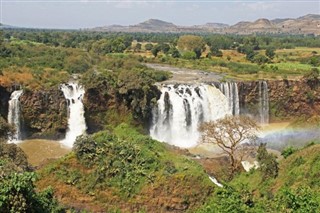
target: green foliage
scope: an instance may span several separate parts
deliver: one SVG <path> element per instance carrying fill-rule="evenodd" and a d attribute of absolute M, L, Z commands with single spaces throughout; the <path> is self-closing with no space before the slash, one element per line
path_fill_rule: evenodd
<path fill-rule="evenodd" d="M 205 47 L 205 43 L 202 37 L 198 36 L 190 35 L 182 35 L 184 36 L 180 36 L 177 43 L 178 49 L 182 51 L 193 51 L 197 48 L 199 48 L 200 52 L 204 51 Z"/>
<path fill-rule="evenodd" d="M 126 196 L 130 196 L 137 192 L 138 188 L 145 179 L 152 180 L 152 175 L 153 171 L 158 170 L 159 158 L 152 152 L 154 151 L 141 147 L 141 143 L 143 143 L 151 148 L 156 142 L 145 136 L 139 136 L 134 132 L 130 132 L 129 128 L 124 126 L 125 137 L 126 138 L 105 132 L 101 132 L 92 136 L 83 136 L 77 139 L 74 148 L 77 158 L 83 165 L 95 169 L 92 174 L 95 178 L 93 185 L 101 187 L 112 186 L 119 188 L 121 193 Z"/>
<path fill-rule="evenodd" d="M 250 211 L 250 208 L 253 207 L 252 195 L 247 190 L 243 189 L 242 191 L 238 191 L 235 189 L 227 185 L 224 185 L 224 187 L 218 189 L 207 203 L 202 207 L 195 212 L 198 213 L 219 212 L 232 213 L 249 212 L 253 212 L 255 211 Z"/>
<path fill-rule="evenodd" d="M 170 53 L 172 57 L 175 58 L 179 58 L 181 55 L 178 49 L 174 47 L 172 47 L 169 52 L 169 55 Z"/>
<path fill-rule="evenodd" d="M 182 57 L 183 59 L 192 60 L 196 59 L 197 57 L 196 53 L 192 51 L 187 51 L 183 53 Z"/>
<path fill-rule="evenodd" d="M 275 48 L 271 46 L 270 46 L 266 48 L 266 52 L 265 53 L 268 58 L 273 59 L 275 55 Z"/>
<path fill-rule="evenodd" d="M 57 203 L 53 197 L 53 192 L 51 189 L 38 193 L 36 192 L 33 184 L 36 178 L 35 174 L 26 172 L 24 173 L 13 173 L 8 176 L 3 177 L 0 181 L 0 212 L 10 212 L 14 213 L 19 212 L 44 212 L 42 213 L 51 212 L 65 212 Z"/>
<path fill-rule="evenodd" d="M 153 47 L 151 51 L 154 57 L 157 57 L 158 53 L 162 50 L 161 49 L 160 45 L 157 45 L 153 46 Z"/>
<path fill-rule="evenodd" d="M 252 60 L 251 58 L 251 61 L 256 63 L 260 65 L 263 64 L 264 64 L 268 62 L 268 58 L 263 55 L 258 54 L 254 56 Z"/>
<path fill-rule="evenodd" d="M 278 168 L 278 163 L 276 160 L 276 156 L 273 155 L 268 153 L 266 148 L 266 144 L 260 144 L 257 153 L 257 159 L 259 163 L 259 169 L 262 173 L 263 179 L 271 178 L 275 178 L 278 176 L 279 166 Z"/>
<path fill-rule="evenodd" d="M 220 50 L 215 46 L 214 46 L 210 48 L 210 50 L 213 56 L 220 57 L 224 56 L 223 55 L 222 51 Z"/>
<path fill-rule="evenodd" d="M 279 211 L 292 212 L 297 212 L 301 213 L 306 212 L 319 212 L 320 210 L 320 198 L 319 193 L 311 189 L 310 187 L 306 186 L 302 186 L 296 189 L 291 189 L 287 187 L 282 188 L 276 198 L 277 202 L 277 208 Z"/>
<path fill-rule="evenodd" d="M 150 51 L 153 49 L 153 44 L 149 43 L 148 42 L 145 46 L 145 50 Z"/>
<path fill-rule="evenodd" d="M 291 155 L 297 151 L 297 149 L 291 146 L 286 147 L 283 151 L 282 149 L 281 155 L 285 158 L 286 158 Z"/>

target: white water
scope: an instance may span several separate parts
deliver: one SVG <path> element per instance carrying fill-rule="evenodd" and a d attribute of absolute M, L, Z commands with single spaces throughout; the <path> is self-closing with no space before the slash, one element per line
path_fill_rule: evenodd
<path fill-rule="evenodd" d="M 8 117 L 8 123 L 13 125 L 15 128 L 15 133 L 10 137 L 9 138 L 9 142 L 12 143 L 18 143 L 21 139 L 21 129 L 20 110 L 20 103 L 19 99 L 23 92 L 23 90 L 18 90 L 16 91 L 15 91 L 11 94 L 9 102 Z"/>
<path fill-rule="evenodd" d="M 198 130 L 198 126 L 201 122 L 205 122 L 219 119 L 232 114 L 231 110 L 229 108 L 228 100 L 225 95 L 223 95 L 219 89 L 209 85 L 180 85 L 176 86 L 172 85 L 164 85 L 161 89 L 162 95 L 158 101 L 158 105 L 153 111 L 153 122 L 150 131 L 151 138 L 184 148 L 189 148 L 197 145 L 200 138 L 200 134 Z"/>
<path fill-rule="evenodd" d="M 245 171 L 248 172 L 252 169 L 256 169 L 259 168 L 259 163 L 256 161 L 255 161 L 252 163 L 251 163 L 248 161 L 241 161 L 241 163 Z"/>
<path fill-rule="evenodd" d="M 240 112 L 239 101 L 238 87 L 236 82 L 223 82 L 225 83 L 220 83 L 219 88 L 222 93 L 227 97 L 229 105 L 229 110 L 231 110 L 233 115 L 239 115 Z"/>
<path fill-rule="evenodd" d="M 218 182 L 216 178 L 212 176 L 209 176 L 209 178 L 213 183 L 219 187 L 223 187 L 223 185 L 222 184 Z"/>
<path fill-rule="evenodd" d="M 82 86 L 77 84 L 78 83 L 69 83 L 67 84 L 63 84 L 61 85 L 61 89 L 64 95 L 68 102 L 68 128 L 65 139 L 61 141 L 64 145 L 68 147 L 72 147 L 77 137 L 85 133 L 86 129 L 87 129 L 84 116 L 84 107 L 82 102 L 85 91 Z"/>
<path fill-rule="evenodd" d="M 266 81 L 259 81 L 259 107 L 260 123 L 263 124 L 268 124 L 269 122 L 269 105 L 268 90 L 268 86 Z"/>

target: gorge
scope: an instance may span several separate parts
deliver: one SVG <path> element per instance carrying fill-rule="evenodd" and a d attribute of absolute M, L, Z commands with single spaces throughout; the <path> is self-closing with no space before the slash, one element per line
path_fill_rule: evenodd
<path fill-rule="evenodd" d="M 268 124 L 270 119 L 277 122 L 278 116 L 283 114 L 290 117 L 309 106 L 316 110 L 315 103 L 317 99 L 312 103 L 307 100 L 300 94 L 296 97 L 300 97 L 301 101 L 294 105 L 295 109 L 284 112 L 277 109 L 282 108 L 290 107 L 291 100 L 294 101 L 294 95 L 286 96 L 286 90 L 289 92 L 296 89 L 298 84 L 304 84 L 300 81 L 290 81 L 292 82 L 279 81 L 233 82 L 221 82 L 185 84 L 185 83 L 176 84 L 166 83 L 158 86 L 161 94 L 157 100 L 157 104 L 153 106 L 151 120 L 149 127 L 150 136 L 160 141 L 164 141 L 170 144 L 185 148 L 193 147 L 197 145 L 199 139 L 198 124 L 204 121 L 216 120 L 226 115 L 234 115 L 243 114 L 251 116 L 261 124 Z M 57 95 L 56 103 L 45 109 L 39 110 L 36 100 L 33 104 L 26 96 L 32 97 L 32 100 L 42 99 L 42 101 L 50 100 L 50 94 L 59 94 L 59 91 L 44 91 L 40 94 L 48 94 L 39 96 L 37 92 L 29 92 L 15 91 L 11 93 L 11 98 L 8 102 L 8 121 L 12 123 L 16 127 L 17 131 L 16 135 L 10 140 L 13 142 L 23 139 L 34 138 L 52 139 L 46 135 L 63 135 L 59 138 L 65 138 L 60 141 L 68 147 L 72 147 L 76 137 L 84 133 L 91 126 L 86 126 L 85 109 L 91 108 L 87 101 L 83 103 L 82 101 L 86 94 L 83 87 L 75 83 L 69 83 L 59 86 L 63 96 Z M 40 114 L 38 118 L 33 117 L 33 122 L 39 124 L 38 120 L 52 118 L 66 124 L 65 132 L 64 134 L 61 128 L 56 128 L 53 122 L 49 120 L 49 123 L 40 123 L 41 127 L 37 131 L 31 138 L 28 129 L 33 129 L 28 121 L 29 113 L 35 115 L 41 111 L 46 112 Z M 108 106 L 107 102 L 100 103 L 95 102 L 90 104 L 98 104 Z M 90 99 L 92 94 L 88 93 L 86 97 Z M 284 102 L 284 98 L 288 98 L 288 102 Z M 311 111 L 304 111 L 304 115 Z M 29 107 L 34 105 L 34 110 Z M 86 111 L 90 117 L 90 111 Z M 110 101 L 110 99 L 105 99 L 105 101 Z M 21 131 L 22 128 L 25 132 Z"/>

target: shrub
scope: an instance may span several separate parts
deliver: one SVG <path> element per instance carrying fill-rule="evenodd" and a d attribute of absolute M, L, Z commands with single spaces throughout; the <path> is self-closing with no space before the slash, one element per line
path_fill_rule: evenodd
<path fill-rule="evenodd" d="M 286 158 L 291 155 L 297 151 L 297 149 L 296 149 L 291 146 L 287 147 L 281 152 L 281 155 L 285 158 Z"/>
<path fill-rule="evenodd" d="M 261 143 L 258 149 L 257 155 L 257 159 L 259 163 L 259 169 L 262 173 L 263 178 L 276 178 L 278 175 L 279 168 L 278 167 L 278 163 L 276 160 L 276 156 L 273 155 L 268 153 L 266 148 L 266 144 Z"/>

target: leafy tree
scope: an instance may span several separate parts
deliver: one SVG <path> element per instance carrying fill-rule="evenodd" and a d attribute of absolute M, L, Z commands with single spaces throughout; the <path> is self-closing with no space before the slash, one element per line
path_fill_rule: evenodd
<path fill-rule="evenodd" d="M 180 37 L 179 38 L 177 44 L 179 50 L 184 51 L 194 51 L 197 49 L 198 49 L 202 52 L 201 53 L 205 50 L 205 43 L 202 37 L 198 36 L 190 35 L 185 35 Z"/>
<path fill-rule="evenodd" d="M 246 147 L 240 144 L 246 141 L 255 141 L 258 127 L 255 121 L 245 116 L 225 116 L 227 117 L 214 121 L 206 122 L 201 124 L 199 128 L 202 136 L 202 141 L 205 143 L 211 143 L 215 144 L 222 149 L 223 152 L 228 155 L 230 161 L 230 165 L 231 175 L 234 175 L 239 168 L 242 159 L 246 153 Z"/>
<path fill-rule="evenodd" d="M 198 47 L 193 50 L 193 51 L 195 54 L 196 55 L 196 59 L 199 59 L 201 56 L 202 52 L 201 48 Z"/>
<path fill-rule="evenodd" d="M 170 48 L 171 47 L 167 44 L 165 43 L 161 43 L 163 44 L 160 44 L 160 48 L 163 53 L 166 54 L 169 52 Z"/>
<path fill-rule="evenodd" d="M 268 62 L 268 58 L 263 55 L 258 54 L 254 56 L 252 60 L 254 62 L 260 65 L 263 64 L 267 63 Z"/>
<path fill-rule="evenodd" d="M 158 53 L 161 51 L 161 47 L 158 45 L 157 45 L 153 47 L 151 51 L 155 58 L 156 56 L 157 58 Z"/>
<path fill-rule="evenodd" d="M 145 50 L 150 51 L 153 49 L 153 44 L 149 43 L 148 42 L 145 46 Z"/>
<path fill-rule="evenodd" d="M 48 189 L 45 191 L 38 193 L 35 191 L 34 182 L 36 179 L 35 173 L 26 172 L 24 173 L 13 173 L 0 179 L 0 212 L 41 212 L 46 213 L 55 212 L 59 213 L 65 212 L 58 204 L 53 197 L 53 193 L 52 189 Z"/>
<path fill-rule="evenodd" d="M 140 51 L 142 46 L 141 43 L 137 43 L 134 49 L 134 51 Z"/>
<path fill-rule="evenodd" d="M 266 48 L 266 53 L 265 53 L 268 58 L 273 59 L 275 55 L 275 48 L 274 47 L 270 47 L 270 46 Z"/>
<path fill-rule="evenodd" d="M 220 57 L 224 56 L 223 55 L 222 51 L 217 48 L 217 47 L 214 46 L 210 48 L 210 50 L 213 56 Z"/>
<path fill-rule="evenodd" d="M 169 55 L 170 53 L 172 57 L 175 58 L 179 58 L 181 55 L 178 49 L 174 47 L 172 47 L 169 52 Z"/>
<path fill-rule="evenodd" d="M 266 146 L 267 145 L 262 143 L 259 147 L 257 153 L 257 159 L 259 163 L 259 169 L 262 173 L 263 178 L 276 178 L 278 175 L 279 168 L 278 167 L 278 163 L 276 160 L 276 156 L 267 152 Z"/>

